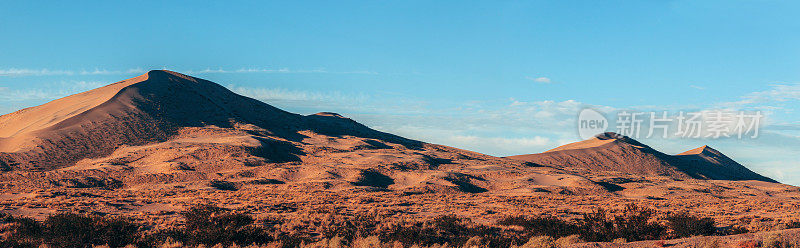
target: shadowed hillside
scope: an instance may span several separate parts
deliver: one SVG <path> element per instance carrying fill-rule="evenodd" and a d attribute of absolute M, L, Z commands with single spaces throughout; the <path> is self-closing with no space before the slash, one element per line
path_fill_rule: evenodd
<path fill-rule="evenodd" d="M 606 171 L 626 173 L 641 175 L 653 175 L 668 176 L 676 178 L 689 178 L 723 180 L 756 180 L 770 182 L 777 182 L 753 172 L 719 152 L 706 146 L 695 149 L 673 156 L 665 154 L 628 137 L 609 132 L 598 135 L 590 139 L 561 146 L 542 153 L 534 154 L 511 156 L 509 158 L 541 164 L 548 164 L 563 168 L 576 168 L 588 171 Z"/>

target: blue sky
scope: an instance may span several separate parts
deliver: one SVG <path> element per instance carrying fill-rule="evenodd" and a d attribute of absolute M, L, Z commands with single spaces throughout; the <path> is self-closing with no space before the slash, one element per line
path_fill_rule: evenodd
<path fill-rule="evenodd" d="M 193 1 L 147 2 L 94 1 L 69 2 L 1 1 L 0 14 L 0 114 L 10 112 L 137 75 L 151 69 L 170 69 L 211 80 L 237 91 L 294 112 L 306 114 L 322 111 L 340 112 L 370 126 L 414 138 L 500 156 L 543 151 L 558 145 L 578 140 L 574 118 L 583 106 L 612 111 L 622 109 L 676 110 L 702 110 L 720 108 L 763 110 L 768 113 L 763 136 L 756 140 L 647 140 L 648 144 L 672 154 L 707 143 L 761 173 L 800 186 L 800 120 L 794 112 L 800 105 L 800 20 L 796 18 L 800 3 L 787 1 L 338 1 L 231 1 L 208 3 Z"/>

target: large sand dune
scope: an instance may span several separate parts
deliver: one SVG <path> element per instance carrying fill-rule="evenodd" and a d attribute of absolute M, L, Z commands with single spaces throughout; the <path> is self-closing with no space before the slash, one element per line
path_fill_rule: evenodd
<path fill-rule="evenodd" d="M 544 153 L 501 158 L 455 148 L 412 140 L 375 130 L 338 114 L 325 112 L 306 116 L 290 113 L 253 99 L 238 95 L 215 83 L 169 71 L 151 71 L 144 75 L 26 109 L 0 117 L 0 211 L 40 218 L 51 213 L 67 210 L 129 216 L 157 224 L 169 223 L 178 219 L 176 212 L 193 204 L 208 202 L 267 216 L 274 215 L 302 218 L 332 209 L 350 214 L 379 213 L 398 218 L 423 218 L 452 213 L 485 221 L 516 214 L 546 214 L 569 218 L 600 206 L 613 208 L 635 203 L 670 211 L 689 210 L 713 217 L 723 224 L 760 220 L 782 221 L 794 218 L 800 211 L 799 188 L 776 183 L 751 171 L 715 150 L 705 147 L 674 156 L 664 154 L 629 138 L 608 133 L 589 140 L 563 146 Z"/>

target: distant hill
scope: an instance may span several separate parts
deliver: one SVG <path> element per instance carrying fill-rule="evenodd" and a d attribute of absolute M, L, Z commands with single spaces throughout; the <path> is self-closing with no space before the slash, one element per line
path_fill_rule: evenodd
<path fill-rule="evenodd" d="M 706 146 L 688 151 L 674 156 L 665 154 L 626 136 L 608 132 L 596 136 L 590 139 L 561 146 L 542 153 L 512 156 L 508 158 L 543 164 L 551 165 L 562 168 L 576 168 L 588 171 L 606 171 L 644 175 L 651 175 L 668 176 L 676 178 L 689 178 L 723 180 L 756 180 L 770 182 L 776 182 L 771 179 L 755 173 L 721 153 Z"/>
<path fill-rule="evenodd" d="M 756 180 L 770 182 L 778 182 L 754 172 L 718 151 L 708 146 L 703 146 L 676 155 L 685 165 L 684 170 L 695 177 L 712 179 L 729 180 Z"/>

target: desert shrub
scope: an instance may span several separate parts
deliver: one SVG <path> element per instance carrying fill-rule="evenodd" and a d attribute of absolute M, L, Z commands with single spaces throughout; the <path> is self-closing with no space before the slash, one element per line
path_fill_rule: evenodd
<path fill-rule="evenodd" d="M 717 228 L 716 233 L 718 235 L 734 235 L 748 233 L 751 231 L 745 227 L 741 226 L 730 226 L 728 227 Z"/>
<path fill-rule="evenodd" d="M 613 240 L 615 237 L 615 227 L 613 221 L 611 221 L 606 210 L 600 208 L 592 212 L 583 214 L 583 217 L 577 221 L 582 239 L 593 242 L 603 241 L 607 242 Z"/>
<path fill-rule="evenodd" d="M 99 239 L 100 243 L 105 244 L 111 247 L 121 247 L 129 244 L 133 244 L 140 236 L 140 225 L 129 220 L 129 219 L 121 217 L 106 217 L 100 218 L 100 222 L 96 230 L 96 234 Z"/>
<path fill-rule="evenodd" d="M 800 221 L 792 221 L 786 224 L 786 228 L 789 229 L 800 228 Z"/>
<path fill-rule="evenodd" d="M 182 241 L 187 239 L 186 234 L 182 229 L 174 228 L 175 227 L 166 229 L 156 230 L 147 234 L 137 243 L 138 247 L 160 247 L 183 247 Z"/>
<path fill-rule="evenodd" d="M 23 218 L 14 218 L 10 219 L 10 222 L 13 222 L 14 230 L 15 234 L 20 238 L 25 239 L 32 239 L 36 237 L 41 235 L 43 228 L 42 224 L 31 218 L 21 217 Z"/>
<path fill-rule="evenodd" d="M 93 215 L 66 213 L 50 216 L 43 223 L 27 218 L 16 218 L 6 214 L 0 214 L 0 247 L 38 247 L 41 243 L 54 247 L 90 247 L 96 245 L 119 247 L 134 243 L 137 247 L 238 247 L 248 246 L 293 247 L 409 247 L 416 245 L 423 247 L 513 247 L 518 244 L 524 247 L 562 247 L 586 241 L 622 242 L 665 238 L 715 234 L 714 222 L 709 218 L 700 218 L 686 213 L 661 215 L 663 224 L 659 224 L 653 210 L 630 205 L 621 212 L 614 214 L 603 209 L 598 209 L 572 221 L 549 217 L 532 217 L 518 216 L 505 218 L 492 225 L 478 224 L 467 218 L 452 216 L 440 216 L 426 221 L 400 222 L 386 220 L 377 215 L 350 216 L 333 212 L 324 219 L 293 221 L 285 224 L 282 220 L 267 220 L 257 221 L 249 215 L 237 213 L 212 205 L 196 205 L 181 213 L 186 224 L 158 230 L 148 230 L 126 219 Z M 764 239 L 764 244 L 774 247 L 798 247 L 793 243 L 787 243 L 791 238 Z M 726 228 L 718 234 L 733 232 Z M 522 228 L 504 228 L 517 225 Z"/>
<path fill-rule="evenodd" d="M 584 214 L 582 219 L 578 219 L 578 224 L 581 238 L 588 241 L 594 241 L 607 242 L 622 238 L 628 241 L 651 240 L 659 239 L 664 236 L 666 229 L 667 228 L 652 220 L 655 213 L 652 209 L 642 208 L 632 204 L 626 206 L 622 214 L 614 216 L 609 215 L 607 211 L 603 209 L 598 209 L 591 213 Z"/>
<path fill-rule="evenodd" d="M 506 226 L 518 226 L 523 228 L 523 232 L 527 235 L 527 238 L 535 236 L 563 237 L 579 233 L 579 228 L 576 224 L 550 216 L 536 217 L 515 216 L 513 217 L 508 217 L 501 220 L 496 224 Z"/>
<path fill-rule="evenodd" d="M 181 239 L 187 244 L 195 245 L 199 244 L 210 245 L 220 244 L 229 245 L 233 244 L 242 245 L 247 245 L 255 243 L 266 243 L 273 240 L 268 229 L 260 226 L 254 225 L 254 220 L 250 215 L 229 212 L 225 209 L 210 205 L 197 205 L 180 214 L 185 218 L 186 222 L 184 229 L 182 230 L 185 235 L 181 235 L 179 230 L 175 238 Z"/>
<path fill-rule="evenodd" d="M 387 229 L 382 231 L 383 239 L 393 241 L 400 241 L 403 245 L 410 246 L 415 244 L 422 245 L 447 244 L 454 246 L 461 247 L 470 239 L 476 237 L 480 237 L 486 247 L 510 247 L 513 243 L 513 239 L 505 236 L 500 228 L 487 226 L 474 223 L 470 219 L 453 216 L 440 216 L 428 221 L 412 223 L 397 223 L 392 225 Z"/>
<path fill-rule="evenodd" d="M 334 220 L 324 224 L 322 232 L 323 237 L 327 238 L 340 237 L 348 244 L 357 238 L 370 236 L 375 234 L 376 229 L 380 222 L 376 218 L 374 215 L 359 215 L 354 217 L 345 219 L 340 221 Z"/>
<path fill-rule="evenodd" d="M 9 214 L 0 213 L 0 247 L 37 247 L 41 238 L 43 227 L 40 223 L 30 218 L 24 218 L 14 217 Z"/>
<path fill-rule="evenodd" d="M 49 216 L 45 222 L 45 226 L 47 230 L 47 239 L 49 244 L 59 247 L 83 247 L 85 242 L 92 244 L 94 231 L 94 221 L 90 216 L 68 213 L 60 214 Z"/>
<path fill-rule="evenodd" d="M 664 235 L 666 228 L 658 223 L 651 220 L 656 212 L 651 209 L 642 208 L 632 204 L 626 206 L 623 214 L 614 218 L 615 234 L 615 238 L 623 238 L 629 241 L 648 240 L 655 240 L 660 238 Z"/>
<path fill-rule="evenodd" d="M 671 231 L 673 237 L 677 237 L 704 236 L 712 235 L 716 233 L 715 221 L 712 219 L 707 217 L 703 218 L 691 215 L 685 212 L 681 212 L 683 213 L 671 214 L 667 217 L 667 225 Z"/>
<path fill-rule="evenodd" d="M 139 225 L 133 223 L 127 219 L 119 217 L 105 217 L 72 213 L 62 213 L 50 216 L 43 222 L 42 242 L 55 247 L 84 247 L 90 245 L 108 245 L 114 247 L 121 247 L 135 242 L 139 233 Z"/>

